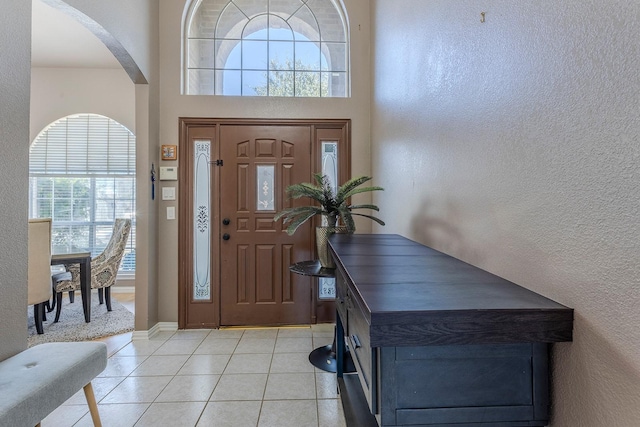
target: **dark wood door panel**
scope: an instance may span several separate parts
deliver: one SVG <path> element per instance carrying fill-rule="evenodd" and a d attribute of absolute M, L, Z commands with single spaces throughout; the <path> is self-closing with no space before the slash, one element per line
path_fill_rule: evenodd
<path fill-rule="evenodd" d="M 227 125 L 220 128 L 221 157 L 224 163 L 221 174 L 220 204 L 222 217 L 229 219 L 230 224 L 222 229 L 229 239 L 221 241 L 221 326 L 238 325 L 297 324 L 310 323 L 311 309 L 311 284 L 309 278 L 294 276 L 289 272 L 288 265 L 312 257 L 311 223 L 307 224 L 292 237 L 283 231 L 281 222 L 273 222 L 275 212 L 293 203 L 286 195 L 286 187 L 292 183 L 306 181 L 311 173 L 311 130 L 309 126 L 295 126 Z"/>

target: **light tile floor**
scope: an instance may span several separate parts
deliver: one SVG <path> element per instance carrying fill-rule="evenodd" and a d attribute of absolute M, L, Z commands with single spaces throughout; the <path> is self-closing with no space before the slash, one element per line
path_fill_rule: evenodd
<path fill-rule="evenodd" d="M 308 327 L 202 330 L 184 330 L 173 333 L 163 332 L 149 340 L 138 340 L 123 344 L 115 350 L 111 350 L 107 369 L 92 382 L 103 425 L 120 427 L 133 426 L 217 426 L 340 427 L 346 425 L 337 390 L 335 375 L 313 367 L 307 359 L 312 349 L 331 343 L 333 336 L 333 325 L 313 325 Z M 41 422 L 43 427 L 92 426 L 84 395 L 81 390 Z"/>

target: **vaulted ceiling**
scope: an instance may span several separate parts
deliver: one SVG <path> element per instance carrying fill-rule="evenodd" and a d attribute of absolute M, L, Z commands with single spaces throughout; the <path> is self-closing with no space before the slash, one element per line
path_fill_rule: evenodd
<path fill-rule="evenodd" d="M 102 42 L 91 32 L 71 17 L 39 0 L 32 0 L 33 5 L 32 20 L 32 67 L 83 68 L 123 68 Z"/>

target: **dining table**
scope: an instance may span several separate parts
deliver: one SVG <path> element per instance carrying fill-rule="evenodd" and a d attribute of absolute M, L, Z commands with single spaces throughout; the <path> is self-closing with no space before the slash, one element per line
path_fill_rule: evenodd
<path fill-rule="evenodd" d="M 90 323 L 91 313 L 91 252 L 80 252 L 78 253 L 62 253 L 52 254 L 51 259 L 51 265 L 79 264 L 80 270 L 80 287 L 85 322 Z"/>

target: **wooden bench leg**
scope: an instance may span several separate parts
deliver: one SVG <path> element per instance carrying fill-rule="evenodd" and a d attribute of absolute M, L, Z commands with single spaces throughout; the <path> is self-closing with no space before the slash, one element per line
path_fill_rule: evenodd
<path fill-rule="evenodd" d="M 96 401 L 91 382 L 90 382 L 83 388 L 84 390 L 85 396 L 89 407 L 93 423 L 95 427 L 102 427 L 101 422 Z"/>

